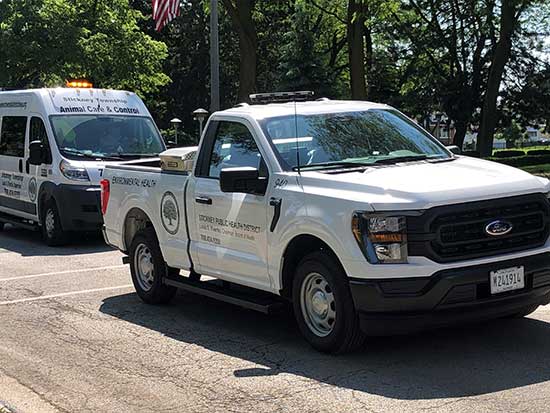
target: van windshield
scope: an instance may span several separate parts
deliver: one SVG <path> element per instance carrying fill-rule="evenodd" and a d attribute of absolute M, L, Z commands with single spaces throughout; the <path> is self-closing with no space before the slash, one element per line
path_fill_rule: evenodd
<path fill-rule="evenodd" d="M 289 168 L 297 169 L 299 160 L 299 167 L 307 169 L 388 164 L 407 161 L 438 159 L 454 159 L 445 148 L 425 131 L 399 112 L 391 109 L 373 109 L 365 111 L 347 112 L 277 117 L 269 118 L 260 121 L 264 134 L 270 139 Z"/>
<path fill-rule="evenodd" d="M 89 158 L 108 159 L 140 158 L 154 156 L 165 150 L 165 146 L 152 120 L 147 117 L 126 116 L 82 115 L 56 115 L 50 117 L 52 126 L 57 144 L 61 153 L 68 158 L 80 158 L 85 157 Z"/>

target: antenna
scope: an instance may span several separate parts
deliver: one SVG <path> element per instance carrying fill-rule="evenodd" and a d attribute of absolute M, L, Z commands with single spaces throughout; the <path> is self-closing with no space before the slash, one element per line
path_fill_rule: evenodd
<path fill-rule="evenodd" d="M 297 113 L 297 103 L 295 99 L 294 102 L 294 115 L 295 129 L 296 147 L 296 151 L 297 169 L 298 175 L 301 175 L 300 168 L 300 157 L 299 144 L 298 127 L 297 120 L 298 122 Z"/>

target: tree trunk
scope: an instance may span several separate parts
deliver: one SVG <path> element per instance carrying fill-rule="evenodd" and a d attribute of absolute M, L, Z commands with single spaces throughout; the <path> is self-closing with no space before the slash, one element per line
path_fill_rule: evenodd
<path fill-rule="evenodd" d="M 465 135 L 467 131 L 467 123 L 463 121 L 455 121 L 455 134 L 453 138 L 453 144 L 457 146 L 462 150 L 462 148 L 464 143 Z"/>
<path fill-rule="evenodd" d="M 348 5 L 348 12 L 347 29 L 349 61 L 351 94 L 352 99 L 361 100 L 365 100 L 367 96 L 366 91 L 365 50 L 364 33 L 365 20 L 363 6 L 363 0 L 349 0 Z"/>
<path fill-rule="evenodd" d="M 256 85 L 257 55 L 257 45 L 258 41 L 256 27 L 252 17 L 255 0 L 222 0 L 228 11 L 232 20 L 233 27 L 239 38 L 240 63 L 239 68 L 239 87 L 238 98 L 239 102 L 249 102 L 249 95 L 255 91 Z"/>
<path fill-rule="evenodd" d="M 505 67 L 510 57 L 512 44 L 512 38 L 519 16 L 517 13 L 519 1 L 515 0 L 503 0 L 501 8 L 500 33 L 494 52 L 487 82 L 487 87 L 482 110 L 480 128 L 477 140 L 477 148 L 482 156 L 490 156 L 492 153 L 493 139 L 498 117 L 497 106 L 497 100 L 502 79 Z"/>

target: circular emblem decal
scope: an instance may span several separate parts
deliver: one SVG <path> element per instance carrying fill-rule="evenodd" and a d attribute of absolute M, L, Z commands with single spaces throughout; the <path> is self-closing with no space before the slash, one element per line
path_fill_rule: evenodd
<path fill-rule="evenodd" d="M 160 209 L 161 219 L 164 227 L 169 234 L 175 235 L 179 228 L 179 210 L 176 198 L 171 192 L 166 192 L 163 196 L 161 202 Z"/>
<path fill-rule="evenodd" d="M 29 198 L 31 202 L 35 202 L 37 197 L 37 183 L 35 178 L 34 177 L 30 179 L 28 186 L 28 190 Z"/>
<path fill-rule="evenodd" d="M 511 232 L 513 228 L 513 226 L 510 222 L 501 220 L 497 220 L 492 222 L 491 222 L 485 227 L 485 231 L 488 235 L 493 236 L 502 236 L 507 234 Z"/>

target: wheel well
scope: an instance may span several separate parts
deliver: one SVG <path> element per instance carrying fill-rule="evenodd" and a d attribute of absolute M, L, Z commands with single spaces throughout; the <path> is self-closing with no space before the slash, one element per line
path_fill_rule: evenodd
<path fill-rule="evenodd" d="M 281 296 L 291 299 L 292 295 L 292 282 L 296 268 L 300 261 L 307 255 L 313 252 L 320 251 L 325 251 L 334 256 L 339 264 L 340 262 L 332 249 L 323 241 L 315 236 L 304 234 L 296 237 L 289 243 L 283 255 L 282 282 Z"/>
<path fill-rule="evenodd" d="M 134 237 L 137 232 L 148 227 L 153 227 L 152 221 L 144 211 L 138 208 L 132 208 L 128 213 L 125 219 L 123 232 L 124 236 L 124 246 L 127 251 Z"/>

